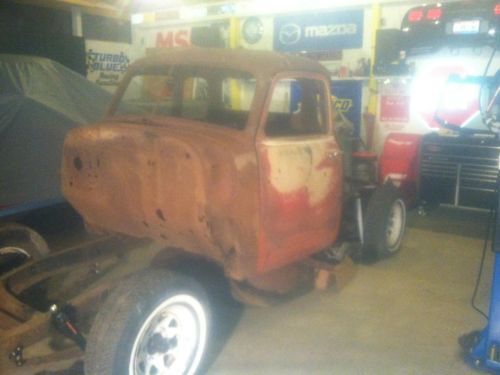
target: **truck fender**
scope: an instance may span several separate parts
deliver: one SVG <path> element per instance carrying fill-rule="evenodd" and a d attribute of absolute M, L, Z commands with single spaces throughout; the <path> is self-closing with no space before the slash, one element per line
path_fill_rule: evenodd
<path fill-rule="evenodd" d="M 390 181 L 401 190 L 406 205 L 411 206 L 415 204 L 417 199 L 417 192 L 419 169 L 419 158 L 422 135 L 418 134 L 400 133 L 390 133 L 385 140 L 379 163 L 379 182 L 384 183 Z"/>

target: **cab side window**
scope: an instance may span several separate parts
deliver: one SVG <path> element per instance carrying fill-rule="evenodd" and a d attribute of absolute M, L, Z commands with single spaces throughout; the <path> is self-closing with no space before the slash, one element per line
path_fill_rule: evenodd
<path fill-rule="evenodd" d="M 279 137 L 309 135 L 318 135 L 327 134 L 328 128 L 327 94 L 324 83 L 318 80 L 302 78 L 295 79 L 281 79 L 274 87 L 269 107 L 268 116 L 265 131 L 266 135 L 270 137 Z"/>

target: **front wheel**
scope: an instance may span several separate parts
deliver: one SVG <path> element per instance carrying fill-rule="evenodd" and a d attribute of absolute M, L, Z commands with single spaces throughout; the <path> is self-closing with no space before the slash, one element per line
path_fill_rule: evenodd
<path fill-rule="evenodd" d="M 88 338 L 85 359 L 85 374 L 90 375 L 100 375 L 105 374 L 128 375 L 194 374 L 200 370 L 206 351 L 210 325 L 210 310 L 206 294 L 202 288 L 193 279 L 162 270 L 155 270 L 133 276 L 112 292 L 105 303 L 100 307 Z"/>
<path fill-rule="evenodd" d="M 387 183 L 377 189 L 370 198 L 367 206 L 364 223 L 364 239 L 363 252 L 370 257 L 383 258 L 391 256 L 399 252 L 401 245 L 406 225 L 406 207 L 400 192 L 392 183 Z"/>

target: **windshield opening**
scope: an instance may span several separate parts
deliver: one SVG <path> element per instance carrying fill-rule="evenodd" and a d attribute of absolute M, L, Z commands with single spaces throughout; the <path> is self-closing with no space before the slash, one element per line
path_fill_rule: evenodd
<path fill-rule="evenodd" d="M 145 67 L 136 72 L 128 84 L 121 99 L 115 114 L 124 115 L 148 115 L 167 116 L 201 121 L 232 128 L 241 129 L 245 127 L 255 91 L 256 81 L 250 74 L 233 70 L 195 66 L 170 66 L 163 65 Z"/>

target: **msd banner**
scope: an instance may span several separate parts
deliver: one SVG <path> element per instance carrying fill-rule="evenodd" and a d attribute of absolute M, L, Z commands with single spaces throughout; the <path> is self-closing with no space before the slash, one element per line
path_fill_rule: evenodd
<path fill-rule="evenodd" d="M 352 11 L 331 12 L 327 13 L 276 17 L 274 23 L 274 49 L 277 51 L 294 52 L 315 52 L 357 48 L 362 48 L 364 15 L 363 10 L 354 10 Z"/>

